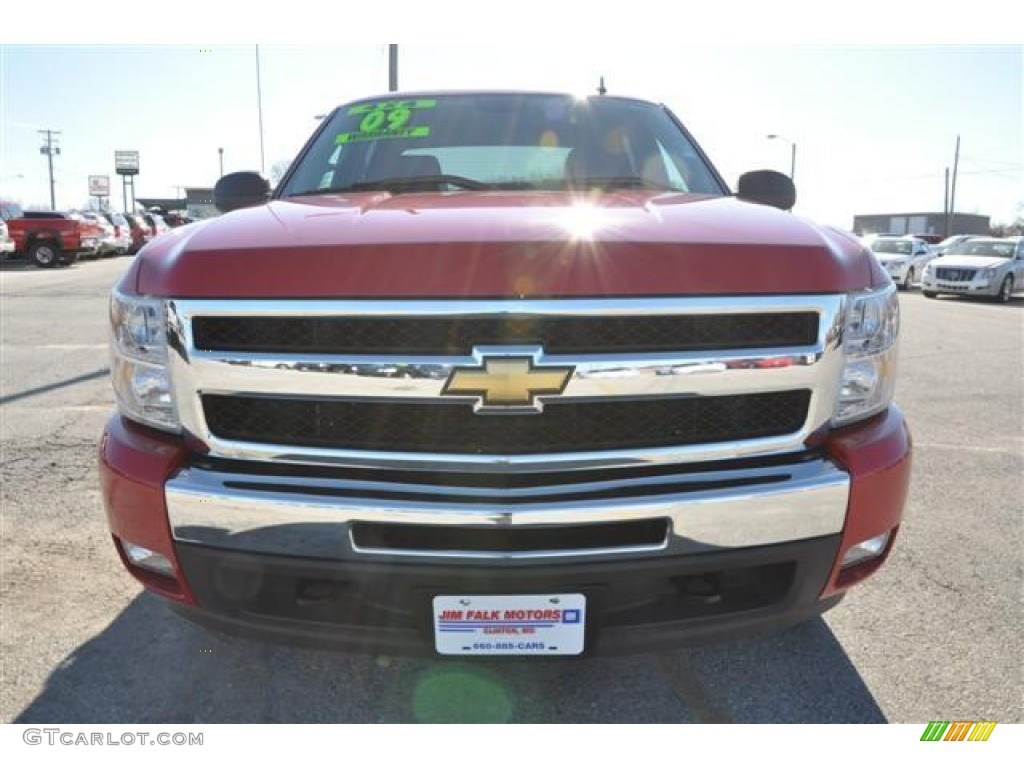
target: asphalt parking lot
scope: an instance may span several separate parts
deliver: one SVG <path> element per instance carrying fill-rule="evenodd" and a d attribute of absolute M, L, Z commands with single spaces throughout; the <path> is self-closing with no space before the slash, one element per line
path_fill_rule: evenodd
<path fill-rule="evenodd" d="M 1024 514 L 1024 298 L 1003 305 L 949 298 L 926 300 L 917 290 L 902 294 L 901 378 L 896 392 L 915 437 L 915 465 L 909 502 L 895 550 L 886 568 L 822 618 L 789 631 L 723 644 L 618 658 L 531 662 L 444 661 L 351 655 L 272 646 L 215 634 L 182 621 L 136 585 L 121 568 L 107 534 L 95 468 L 95 443 L 113 402 L 107 378 L 106 292 L 130 261 L 121 257 L 47 271 L 14 262 L 0 263 L 0 513 L 3 683 L 0 698 L 3 721 L 24 723 L 377 722 L 921 722 L 958 719 L 1021 722 L 1024 709 L 1021 552 Z"/>

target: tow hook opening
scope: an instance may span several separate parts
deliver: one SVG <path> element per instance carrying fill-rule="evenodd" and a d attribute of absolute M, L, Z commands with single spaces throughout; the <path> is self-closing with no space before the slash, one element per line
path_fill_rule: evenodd
<path fill-rule="evenodd" d="M 340 595 L 341 591 L 339 584 L 332 581 L 316 579 L 301 580 L 297 585 L 295 595 L 296 603 L 301 606 L 316 606 L 334 601 Z"/>
<path fill-rule="evenodd" d="M 677 587 L 683 594 L 709 605 L 718 603 L 722 601 L 721 582 L 721 576 L 717 573 L 707 573 L 682 577 L 677 580 Z"/>

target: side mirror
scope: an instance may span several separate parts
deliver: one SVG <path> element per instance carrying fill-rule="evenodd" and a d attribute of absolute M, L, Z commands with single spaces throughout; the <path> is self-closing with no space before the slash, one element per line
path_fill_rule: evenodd
<path fill-rule="evenodd" d="M 740 176 L 738 183 L 737 198 L 744 200 L 772 206 L 784 210 L 791 210 L 796 203 L 796 193 L 795 186 L 791 178 L 779 172 L 771 170 L 758 170 L 745 173 Z"/>
<path fill-rule="evenodd" d="M 227 174 L 220 178 L 214 187 L 214 205 L 219 211 L 226 213 L 237 209 L 264 204 L 270 198 L 270 187 L 269 182 L 256 172 L 244 171 Z"/>

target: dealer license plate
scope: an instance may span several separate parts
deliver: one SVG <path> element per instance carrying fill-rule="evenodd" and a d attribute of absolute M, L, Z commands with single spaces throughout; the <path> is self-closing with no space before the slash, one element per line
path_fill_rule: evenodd
<path fill-rule="evenodd" d="M 585 596 L 581 594 L 558 594 L 554 595 L 514 595 L 434 596 L 433 602 L 435 646 L 438 653 L 444 655 L 577 655 L 583 652 L 586 605 Z"/>

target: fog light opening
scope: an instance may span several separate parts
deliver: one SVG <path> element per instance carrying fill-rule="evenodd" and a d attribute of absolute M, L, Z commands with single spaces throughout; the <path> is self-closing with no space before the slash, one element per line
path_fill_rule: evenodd
<path fill-rule="evenodd" d="M 891 535 L 891 530 L 882 534 L 860 542 L 849 548 L 844 555 L 840 568 L 845 569 L 879 558 L 885 552 Z"/>
<path fill-rule="evenodd" d="M 145 547 L 122 539 L 121 543 L 124 554 L 130 565 L 171 579 L 175 578 L 174 566 L 167 557 Z"/>

